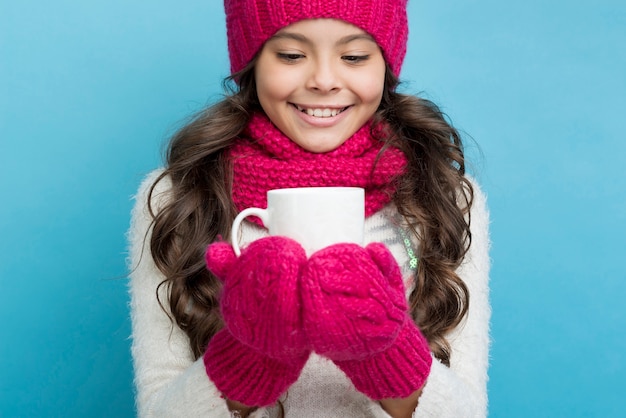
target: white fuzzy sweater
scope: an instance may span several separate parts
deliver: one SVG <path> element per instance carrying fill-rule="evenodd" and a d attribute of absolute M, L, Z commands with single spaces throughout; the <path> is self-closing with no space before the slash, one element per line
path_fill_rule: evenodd
<path fill-rule="evenodd" d="M 194 360 L 185 333 L 172 323 L 157 301 L 156 294 L 157 286 L 165 279 L 154 263 L 148 246 L 151 220 L 146 207 L 147 191 L 159 172 L 155 171 L 148 176 L 138 191 L 128 236 L 130 247 L 130 283 L 132 330 L 132 352 L 134 363 L 137 407 L 139 417 L 217 418 L 230 416 L 224 400 L 206 374 L 202 359 Z M 448 337 L 452 350 L 450 369 L 435 359 L 414 416 L 444 418 L 485 417 L 487 408 L 487 378 L 490 310 L 488 285 L 489 257 L 488 214 L 484 195 L 475 184 L 475 197 L 471 215 L 472 245 L 458 272 L 468 287 L 470 294 L 469 315 Z M 288 417 L 389 417 L 378 403 L 369 399 L 355 389 L 348 378 L 329 360 L 313 354 L 296 382 L 281 399 Z M 391 205 L 366 219 L 365 242 L 384 242 L 404 269 L 408 294 L 412 287 L 407 250 L 394 220 L 395 210 Z M 244 228 L 244 242 L 249 242 L 264 235 L 264 229 L 248 224 Z M 170 185 L 166 180 L 157 187 L 155 201 L 157 209 L 160 199 L 166 199 Z M 252 413 L 252 417 L 277 417 L 277 408 L 264 408 Z"/>

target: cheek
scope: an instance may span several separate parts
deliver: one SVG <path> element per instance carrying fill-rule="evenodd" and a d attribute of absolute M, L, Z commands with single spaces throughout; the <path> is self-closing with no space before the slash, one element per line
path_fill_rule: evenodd
<path fill-rule="evenodd" d="M 357 82 L 359 94 L 363 102 L 365 102 L 378 105 L 382 97 L 384 86 L 384 72 L 377 72 L 363 77 Z"/>
<path fill-rule="evenodd" d="M 257 87 L 257 92 L 261 101 L 263 96 L 268 99 L 275 100 L 286 100 L 290 95 L 294 89 L 295 82 L 292 74 L 282 71 L 269 70 L 264 72 L 259 72 L 256 79 Z"/>
<path fill-rule="evenodd" d="M 268 100 L 279 98 L 281 95 L 280 85 L 277 83 L 270 77 L 263 78 L 257 79 L 257 92 L 258 96 L 261 101 Z"/>
<path fill-rule="evenodd" d="M 382 98 L 384 83 L 382 83 L 377 80 L 370 80 L 370 82 L 362 84 L 363 88 L 361 90 L 361 97 L 362 101 L 376 107 L 379 105 Z"/>

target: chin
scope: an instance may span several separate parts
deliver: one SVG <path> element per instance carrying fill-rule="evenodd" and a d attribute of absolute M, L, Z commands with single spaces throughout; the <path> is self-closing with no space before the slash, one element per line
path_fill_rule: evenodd
<path fill-rule="evenodd" d="M 339 141 L 337 140 L 337 136 L 332 136 L 331 138 L 325 137 L 309 139 L 309 140 L 300 144 L 301 147 L 310 152 L 315 153 L 325 153 L 333 151 L 342 146 L 346 142 L 347 138 Z"/>
<path fill-rule="evenodd" d="M 318 154 L 331 152 L 340 147 L 342 143 L 338 144 L 336 143 L 332 144 L 314 143 L 316 144 L 311 144 L 304 147 L 303 148 L 308 151 L 312 153 L 318 153 Z"/>

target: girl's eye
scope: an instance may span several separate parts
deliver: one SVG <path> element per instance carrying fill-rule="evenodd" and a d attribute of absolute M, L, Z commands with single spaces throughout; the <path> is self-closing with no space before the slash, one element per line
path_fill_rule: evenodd
<path fill-rule="evenodd" d="M 294 62 L 302 58 L 304 58 L 304 54 L 292 53 L 278 53 L 277 55 L 279 59 L 289 62 Z"/>
<path fill-rule="evenodd" d="M 370 56 L 368 55 L 344 55 L 346 56 L 342 56 L 342 60 L 343 60 L 349 63 L 355 64 L 368 60 Z"/>

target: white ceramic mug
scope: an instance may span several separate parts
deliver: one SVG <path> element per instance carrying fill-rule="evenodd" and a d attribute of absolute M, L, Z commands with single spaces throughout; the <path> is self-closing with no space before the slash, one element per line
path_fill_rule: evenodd
<path fill-rule="evenodd" d="M 258 216 L 271 235 L 289 237 L 302 245 L 308 255 L 331 244 L 342 243 L 350 243 L 363 244 L 364 228 L 364 189 L 352 187 L 310 187 L 306 188 L 279 189 L 267 191 L 267 209 L 257 208 L 248 208 L 239 213 L 233 223 L 231 239 L 234 251 L 239 257 L 240 251 L 238 239 L 241 222 L 248 216 Z"/>

